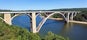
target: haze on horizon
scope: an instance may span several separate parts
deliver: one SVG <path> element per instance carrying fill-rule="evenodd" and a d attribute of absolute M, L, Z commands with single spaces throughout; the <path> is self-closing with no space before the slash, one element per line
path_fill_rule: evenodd
<path fill-rule="evenodd" d="M 87 0 L 0 0 L 0 9 L 4 9 L 17 10 L 45 10 L 54 9 L 67 8 L 86 8 L 87 6 Z"/>

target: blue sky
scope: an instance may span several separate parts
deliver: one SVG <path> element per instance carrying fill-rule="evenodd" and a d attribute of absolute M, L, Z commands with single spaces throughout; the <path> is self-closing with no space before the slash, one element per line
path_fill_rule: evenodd
<path fill-rule="evenodd" d="M 85 7 L 86 9 L 87 5 L 87 0 L 0 0 L 0 9 L 5 9 L 18 10 L 41 10 L 46 9 L 46 10 L 50 9 L 54 9 L 67 8 L 81 8 Z"/>

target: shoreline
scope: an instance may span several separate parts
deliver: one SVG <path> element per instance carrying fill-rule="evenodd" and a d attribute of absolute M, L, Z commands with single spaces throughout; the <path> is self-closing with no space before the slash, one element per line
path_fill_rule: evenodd
<path fill-rule="evenodd" d="M 56 20 L 65 20 L 62 18 L 49 18 L 47 19 Z M 44 16 L 40 16 L 42 18 L 46 18 Z"/>
<path fill-rule="evenodd" d="M 63 18 L 49 18 L 47 19 L 56 20 L 63 20 Z"/>
<path fill-rule="evenodd" d="M 70 20 L 69 22 L 76 23 L 83 24 L 87 24 L 87 22 L 79 21 L 72 20 L 74 21 Z M 47 19 L 56 20 L 63 20 L 63 18 L 49 18 Z M 40 16 L 42 18 L 46 18 L 44 16 Z"/>
<path fill-rule="evenodd" d="M 72 20 L 74 21 L 69 20 L 71 21 L 68 22 L 76 23 L 83 24 L 87 24 L 87 22 L 79 21 Z"/>

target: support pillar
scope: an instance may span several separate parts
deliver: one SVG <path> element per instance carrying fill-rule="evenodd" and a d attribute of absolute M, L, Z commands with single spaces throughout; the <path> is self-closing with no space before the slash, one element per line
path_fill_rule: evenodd
<path fill-rule="evenodd" d="M 75 12 L 74 16 L 76 16 L 78 14 Z"/>
<path fill-rule="evenodd" d="M 32 12 L 32 32 L 34 33 L 38 32 L 36 30 L 36 13 L 34 12 Z"/>
<path fill-rule="evenodd" d="M 45 13 L 44 14 L 45 14 L 45 17 L 49 16 Z"/>
<path fill-rule="evenodd" d="M 69 23 L 69 20 L 70 16 L 69 18 L 70 13 L 68 13 L 67 16 L 67 23 Z"/>
<path fill-rule="evenodd" d="M 71 13 L 71 17 L 70 18 L 72 22 L 73 20 L 73 13 Z"/>
<path fill-rule="evenodd" d="M 4 20 L 7 24 L 12 25 L 11 20 L 11 14 L 9 13 L 5 13 L 4 16 Z"/>

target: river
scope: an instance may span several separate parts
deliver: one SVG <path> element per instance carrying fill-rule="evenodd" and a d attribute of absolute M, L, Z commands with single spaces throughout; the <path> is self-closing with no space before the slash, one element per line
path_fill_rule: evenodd
<path fill-rule="evenodd" d="M 81 24 L 71 23 L 67 23 L 67 24 L 63 21 L 54 20 L 48 19 L 44 25 L 42 27 L 39 33 L 40 33 L 41 36 L 43 36 L 47 34 L 47 32 L 51 31 L 52 32 L 59 35 L 66 37 L 69 37 L 70 40 L 87 40 L 87 25 L 85 24 Z M 26 15 L 21 15 L 16 17 L 12 20 L 12 24 L 15 25 L 25 28 L 29 30 L 30 30 L 30 18 Z M 38 27 L 39 22 L 43 19 L 39 17 L 41 16 L 39 16 L 35 19 L 38 20 L 36 22 Z"/>

